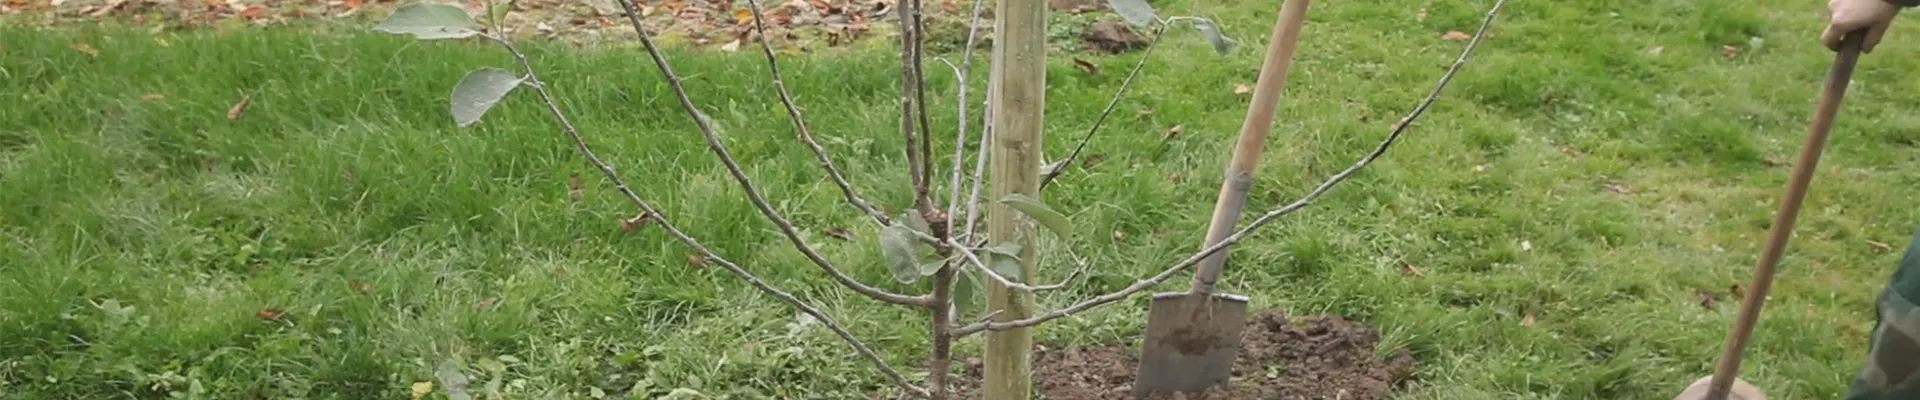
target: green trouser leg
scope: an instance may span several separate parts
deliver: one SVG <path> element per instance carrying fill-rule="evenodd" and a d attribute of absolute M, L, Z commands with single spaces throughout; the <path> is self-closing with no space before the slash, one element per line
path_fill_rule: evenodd
<path fill-rule="evenodd" d="M 1876 304 L 1877 320 L 1872 333 L 1869 355 L 1854 378 L 1846 400 L 1920 400 L 1920 306 L 1916 306 L 1915 299 L 1920 299 L 1920 232 L 1916 232 L 1886 287 L 1881 292 Z"/>

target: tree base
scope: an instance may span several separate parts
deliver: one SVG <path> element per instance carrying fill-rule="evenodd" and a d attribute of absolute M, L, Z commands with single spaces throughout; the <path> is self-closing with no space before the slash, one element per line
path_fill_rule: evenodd
<path fill-rule="evenodd" d="M 1250 314 L 1230 385 L 1203 393 L 1159 394 L 1148 398 L 1156 400 L 1196 400 L 1313 399 L 1366 400 L 1387 399 L 1392 391 L 1415 374 L 1414 360 L 1410 352 L 1402 348 L 1385 360 L 1376 359 L 1373 352 L 1379 340 L 1377 330 L 1363 323 L 1334 316 L 1303 317 L 1291 325 L 1282 310 L 1269 309 Z M 1050 400 L 1133 400 L 1132 387 L 1138 367 L 1138 346 L 1121 344 L 1078 348 L 1054 349 L 1039 345 L 1035 352 L 1035 387 L 1041 397 Z M 974 390 L 982 373 L 980 359 L 968 359 L 963 362 L 964 372 L 958 376 L 956 399 L 979 400 Z"/>

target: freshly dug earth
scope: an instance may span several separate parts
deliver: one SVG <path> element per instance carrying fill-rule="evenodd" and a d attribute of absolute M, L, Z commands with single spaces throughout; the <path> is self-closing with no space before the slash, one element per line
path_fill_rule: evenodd
<path fill-rule="evenodd" d="M 1363 323 L 1330 316 L 1312 316 L 1291 325 L 1281 310 L 1266 310 L 1251 315 L 1242 337 L 1242 346 L 1229 387 L 1193 394 L 1160 394 L 1149 398 L 1157 400 L 1190 400 L 1319 399 L 1362 400 L 1387 399 L 1390 392 L 1415 373 L 1414 361 L 1409 351 L 1400 348 L 1384 361 L 1374 358 L 1374 350 L 1379 340 L 1377 330 Z M 1059 349 L 1037 348 L 1034 367 L 1036 388 L 1045 400 L 1132 400 L 1132 385 L 1138 367 L 1137 346 L 1113 345 L 1087 348 Z M 970 400 L 981 399 L 974 389 L 983 370 L 979 359 L 968 359 L 962 384 L 967 388 L 957 397 Z"/>

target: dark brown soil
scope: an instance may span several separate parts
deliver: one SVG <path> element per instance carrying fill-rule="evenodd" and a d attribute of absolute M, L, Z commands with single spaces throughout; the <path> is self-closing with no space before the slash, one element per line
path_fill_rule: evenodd
<path fill-rule="evenodd" d="M 1385 361 L 1373 357 L 1378 338 L 1377 330 L 1363 323 L 1330 316 L 1305 317 L 1291 325 L 1280 310 L 1265 310 L 1250 316 L 1231 385 L 1204 393 L 1155 395 L 1153 400 L 1198 400 L 1313 399 L 1366 400 L 1385 399 L 1400 383 L 1412 377 L 1416 369 L 1409 351 L 1401 348 Z M 1132 400 L 1132 386 L 1137 367 L 1138 346 L 1113 345 L 1096 347 L 1062 349 L 1038 348 L 1035 355 L 1036 389 L 1044 400 Z M 968 400 L 983 400 L 971 389 L 982 373 L 979 359 L 968 359 L 960 382 L 968 388 L 956 397 Z"/>

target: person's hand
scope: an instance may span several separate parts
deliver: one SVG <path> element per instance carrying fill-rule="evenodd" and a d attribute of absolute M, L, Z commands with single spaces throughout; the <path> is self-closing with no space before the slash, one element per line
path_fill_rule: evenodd
<path fill-rule="evenodd" d="M 1879 43 L 1889 27 L 1892 20 L 1902 7 L 1887 0 L 1829 0 L 1830 20 L 1821 37 L 1822 42 L 1830 49 L 1837 51 L 1844 36 L 1858 30 L 1867 29 L 1862 46 L 1862 51 L 1869 52 Z"/>

